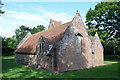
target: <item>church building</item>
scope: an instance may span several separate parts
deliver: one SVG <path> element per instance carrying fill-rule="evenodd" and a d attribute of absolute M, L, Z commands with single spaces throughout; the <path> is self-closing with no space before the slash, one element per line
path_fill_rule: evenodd
<path fill-rule="evenodd" d="M 85 26 L 79 13 L 77 12 L 75 16 L 74 16 L 72 20 L 66 23 L 62 24 L 62 22 L 51 19 L 50 20 L 47 30 L 33 34 L 28 33 L 18 45 L 15 51 L 15 61 L 21 64 L 34 68 L 39 69 L 43 69 L 49 72 L 55 73 L 68 71 L 79 70 L 92 67 L 99 66 L 104 64 L 103 47 L 100 41 L 99 37 L 97 33 L 93 36 L 89 36 Z"/>

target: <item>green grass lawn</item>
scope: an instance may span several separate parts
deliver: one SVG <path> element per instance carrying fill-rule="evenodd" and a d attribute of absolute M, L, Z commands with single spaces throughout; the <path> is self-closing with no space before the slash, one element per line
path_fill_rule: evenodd
<path fill-rule="evenodd" d="M 8 56 L 10 57 L 2 57 L 2 75 L 1 74 L 0 77 L 2 76 L 3 79 L 4 78 L 118 78 L 118 65 L 119 65 L 117 60 L 107 60 L 106 59 L 105 64 L 108 64 L 106 65 L 97 67 L 81 70 L 68 72 L 60 73 L 50 73 L 43 70 L 38 70 L 26 67 L 27 66 L 21 65 L 19 64 L 14 61 L 14 57 Z"/>

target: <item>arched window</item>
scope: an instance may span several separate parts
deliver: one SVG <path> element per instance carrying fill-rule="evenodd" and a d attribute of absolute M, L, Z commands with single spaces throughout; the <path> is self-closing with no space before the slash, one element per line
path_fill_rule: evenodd
<path fill-rule="evenodd" d="M 40 54 L 46 54 L 47 52 L 47 48 L 48 44 L 47 46 L 47 41 L 45 37 L 43 36 L 41 36 L 40 43 Z"/>
<path fill-rule="evenodd" d="M 83 36 L 79 33 L 77 33 L 76 35 L 75 33 L 76 39 L 76 48 L 75 46 L 77 54 L 81 54 L 82 52 L 82 48 L 81 41 Z"/>

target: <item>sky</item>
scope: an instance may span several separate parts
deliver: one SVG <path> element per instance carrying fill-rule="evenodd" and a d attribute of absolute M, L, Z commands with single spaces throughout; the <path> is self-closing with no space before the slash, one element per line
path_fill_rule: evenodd
<path fill-rule="evenodd" d="M 19 27 L 19 26 L 23 25 L 27 26 L 31 28 L 34 27 L 38 25 L 44 25 L 47 29 L 50 18 L 54 19 L 52 20 L 62 21 L 62 23 L 64 23 L 73 20 L 71 19 L 75 16 L 77 9 L 81 15 L 82 18 L 85 23 L 85 16 L 87 12 L 90 8 L 94 8 L 94 6 L 99 2 L 13 2 L 15 1 L 11 2 L 5 1 L 2 10 L 6 11 L 5 12 L 4 14 L 0 16 L 0 36 L 7 37 L 12 37 L 14 34 L 15 29 L 18 29 Z"/>

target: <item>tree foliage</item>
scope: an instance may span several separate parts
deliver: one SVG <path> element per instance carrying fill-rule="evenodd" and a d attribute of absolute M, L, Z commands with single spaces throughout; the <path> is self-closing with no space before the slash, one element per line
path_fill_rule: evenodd
<path fill-rule="evenodd" d="M 103 44 L 104 48 L 104 54 L 115 54 L 113 55 L 118 54 L 120 57 L 120 48 L 119 50 L 120 46 L 120 38 L 116 38 L 118 39 L 106 40 L 105 40 Z"/>
<path fill-rule="evenodd" d="M 18 30 L 17 28 L 15 31 L 15 35 L 14 36 L 16 39 L 17 40 L 17 44 L 23 39 L 28 32 L 30 32 L 30 31 L 29 27 L 27 27 L 23 25 L 21 25 Z"/>
<path fill-rule="evenodd" d="M 12 38 L 8 38 L 4 37 L 3 39 L 2 37 L 2 51 L 3 55 L 13 55 L 15 53 L 13 53 L 16 47 L 17 42 L 16 39 Z"/>
<path fill-rule="evenodd" d="M 104 39 L 118 38 L 120 37 L 119 33 L 120 35 L 120 1 L 118 2 L 104 2 L 98 3 L 95 7 L 95 9 L 92 9 L 90 8 L 86 15 L 86 21 L 87 25 L 89 28 L 90 29 L 96 28 L 98 30 L 92 31 L 95 32 L 97 31 L 99 33 L 97 34 L 102 34 L 101 38 Z"/>
<path fill-rule="evenodd" d="M 3 44 L 2 48 L 6 48 L 15 49 L 16 47 L 16 39 L 12 38 L 8 38 L 4 37 L 3 39 L 2 37 L 2 44 Z"/>
<path fill-rule="evenodd" d="M 15 35 L 13 37 L 7 38 L 6 37 L 2 38 L 2 51 L 3 55 L 13 55 L 17 45 L 25 36 L 28 32 L 31 32 L 32 34 L 45 30 L 45 27 L 43 25 L 39 25 L 35 27 L 31 28 L 30 28 L 26 26 L 22 25 L 18 27 L 20 28 L 15 30 Z"/>
<path fill-rule="evenodd" d="M 42 25 L 37 25 L 37 26 L 30 29 L 30 31 L 32 34 L 45 30 L 45 27 Z"/>
<path fill-rule="evenodd" d="M 32 34 L 45 30 L 45 27 L 43 25 L 39 25 L 35 27 L 31 28 L 27 27 L 28 26 L 21 25 L 18 30 L 17 28 L 15 31 L 15 35 L 14 36 L 17 40 L 17 44 L 25 37 L 28 32 L 30 32 Z"/>
<path fill-rule="evenodd" d="M 90 8 L 87 13 L 86 16 L 86 23 L 88 27 L 88 31 L 89 35 L 92 35 L 93 36 L 97 31 L 104 47 L 104 50 L 105 54 L 116 54 L 120 55 L 120 48 L 119 50 L 120 46 L 120 1 L 117 2 L 104 2 L 98 3 L 97 6 L 96 4 L 94 9 L 92 9 Z M 110 0 L 106 0 L 108 1 Z"/>
<path fill-rule="evenodd" d="M 3 4 L 0 0 L 0 17 L 1 15 L 2 14 L 6 12 L 1 10 L 3 9 L 2 8 Z"/>

